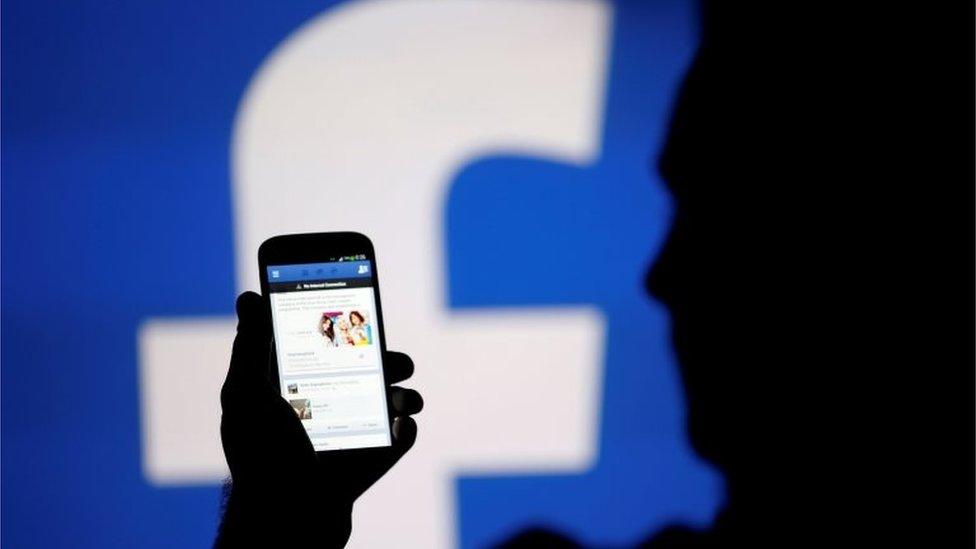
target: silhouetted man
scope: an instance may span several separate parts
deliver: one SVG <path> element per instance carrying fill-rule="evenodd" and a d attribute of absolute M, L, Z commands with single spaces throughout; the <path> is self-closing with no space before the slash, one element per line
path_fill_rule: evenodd
<path fill-rule="evenodd" d="M 951 62 L 952 37 L 970 36 L 961 46 L 972 53 L 972 4 L 957 15 L 959 26 L 933 25 L 931 14 L 908 4 L 905 13 L 812 5 L 763 5 L 708 1 L 701 3 L 701 41 L 672 113 L 667 142 L 656 164 L 675 201 L 675 216 L 669 237 L 646 278 L 649 294 L 667 306 L 687 401 L 687 427 L 696 452 L 718 468 L 726 479 L 727 500 L 713 523 L 701 531 L 677 525 L 649 535 L 641 546 L 656 548 L 709 547 L 876 546 L 892 542 L 973 547 L 973 205 L 972 58 L 944 73 L 937 64 Z M 503 544 L 508 547 L 576 547 L 577 542 L 542 528 L 525 531 Z M 920 33 L 932 29 L 937 39 Z"/>

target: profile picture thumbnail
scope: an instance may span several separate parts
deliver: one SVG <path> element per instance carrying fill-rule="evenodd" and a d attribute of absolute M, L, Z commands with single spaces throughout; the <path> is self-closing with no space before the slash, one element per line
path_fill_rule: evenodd
<path fill-rule="evenodd" d="M 326 347 L 332 348 L 356 346 L 367 346 L 373 344 L 373 337 L 369 314 L 358 310 L 350 310 L 346 311 L 334 311 L 322 313 L 319 322 L 318 330 L 322 337 Z"/>
<path fill-rule="evenodd" d="M 287 390 L 288 394 L 297 394 L 298 392 L 298 384 L 296 383 L 292 383 L 287 385 Z"/>
<path fill-rule="evenodd" d="M 293 400 L 289 400 L 289 402 L 295 410 L 300 420 L 305 420 L 312 419 L 311 405 L 309 399 L 295 399 Z"/>

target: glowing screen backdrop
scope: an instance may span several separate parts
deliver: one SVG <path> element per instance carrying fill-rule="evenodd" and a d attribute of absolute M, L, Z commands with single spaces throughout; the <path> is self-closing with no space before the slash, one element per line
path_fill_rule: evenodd
<path fill-rule="evenodd" d="M 217 437 L 217 392 L 229 357 L 235 293 L 257 287 L 256 248 L 269 235 L 302 231 L 357 230 L 371 235 L 377 250 L 390 348 L 410 352 L 418 366 L 412 383 L 427 400 L 417 447 L 356 506 L 351 546 L 480 547 L 532 526 L 545 525 L 592 544 L 630 543 L 673 521 L 706 526 L 722 501 L 722 479 L 689 450 L 680 377 L 668 342 L 666 310 L 645 295 L 640 281 L 669 229 L 671 202 L 653 169 L 673 95 L 694 49 L 694 7 L 685 3 L 578 0 L 361 0 L 348 2 L 4 2 L 2 17 L 2 543 L 20 547 L 207 546 L 215 530 L 220 481 L 226 473 Z"/>

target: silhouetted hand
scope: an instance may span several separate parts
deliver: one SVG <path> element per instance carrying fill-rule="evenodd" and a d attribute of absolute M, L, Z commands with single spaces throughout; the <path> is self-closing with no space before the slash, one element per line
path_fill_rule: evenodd
<path fill-rule="evenodd" d="M 221 434 L 224 451 L 231 472 L 232 484 L 215 546 L 224 547 L 260 544 L 303 543 L 318 547 L 342 547 L 348 539 L 351 527 L 350 515 L 354 501 L 394 465 L 415 442 L 417 425 L 409 415 L 420 412 L 423 405 L 422 397 L 415 390 L 388 386 L 389 404 L 395 412 L 392 447 L 357 451 L 315 452 L 294 408 L 275 391 L 269 379 L 269 365 L 272 337 L 270 323 L 262 297 L 252 292 L 244 292 L 237 300 L 238 327 L 229 370 L 221 394 L 222 415 Z M 411 359 L 403 353 L 388 352 L 384 356 L 385 381 L 390 385 L 408 379 L 414 371 Z"/>

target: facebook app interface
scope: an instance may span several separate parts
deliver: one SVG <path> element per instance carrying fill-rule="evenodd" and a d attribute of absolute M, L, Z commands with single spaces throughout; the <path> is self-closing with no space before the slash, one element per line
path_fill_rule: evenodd
<path fill-rule="evenodd" d="M 355 260 L 267 267 L 281 394 L 291 405 L 304 426 L 316 451 L 387 446 L 391 444 L 375 299 L 372 283 L 372 263 L 360 256 Z"/>

